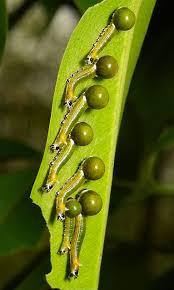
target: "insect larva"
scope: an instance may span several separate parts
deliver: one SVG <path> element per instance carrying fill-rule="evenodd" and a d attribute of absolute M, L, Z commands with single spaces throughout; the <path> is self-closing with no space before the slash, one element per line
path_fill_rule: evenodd
<path fill-rule="evenodd" d="M 111 23 L 104 28 L 97 39 L 95 43 L 94 43 L 92 48 L 86 58 L 86 61 L 84 61 L 88 64 L 91 64 L 95 62 L 98 58 L 98 54 L 102 49 L 107 42 L 111 37 L 116 30 L 114 25 L 112 21 Z"/>
<path fill-rule="evenodd" d="M 83 79 L 86 78 L 90 77 L 94 77 L 96 73 L 96 65 L 95 63 L 91 65 L 86 65 L 81 68 L 71 75 L 69 79 L 67 79 L 67 81 L 65 91 L 65 105 L 69 108 L 71 108 L 73 104 L 73 103 L 76 99 L 76 97 L 74 94 L 75 88 L 78 82 Z"/>
<path fill-rule="evenodd" d="M 54 158 L 50 165 L 50 169 L 49 170 L 47 179 L 46 184 L 41 188 L 45 191 L 49 192 L 53 187 L 56 183 L 58 178 L 57 175 L 59 171 L 62 167 L 67 161 L 70 157 L 73 151 L 74 143 L 74 141 L 70 138 L 69 137 L 66 145 L 64 148 L 56 158 Z"/>
<path fill-rule="evenodd" d="M 91 127 L 91 126 L 84 122 L 80 122 L 75 125 L 72 131 L 69 135 L 68 140 L 66 145 L 60 153 L 61 154 L 57 154 L 57 155 L 50 164 L 50 169 L 49 171 L 46 185 L 42 186 L 44 187 L 42 188 L 48 192 L 53 187 L 57 180 L 57 175 L 62 166 L 65 164 L 72 154 L 74 146 L 75 145 L 81 146 L 85 146 L 92 142 L 93 136 L 93 131 Z"/>
<path fill-rule="evenodd" d="M 65 219 L 65 209 L 66 211 L 65 203 L 66 199 L 82 184 L 83 184 L 85 180 L 84 175 L 82 168 L 82 166 L 80 166 L 76 173 L 70 178 L 69 178 L 63 186 L 56 194 L 56 211 L 58 219 L 62 221 Z"/>
<path fill-rule="evenodd" d="M 134 14 L 129 8 L 125 7 L 121 7 L 114 11 L 112 15 L 111 21 L 102 31 L 96 41 L 93 45 L 92 48 L 86 58 L 86 62 L 87 64 L 91 64 L 95 62 L 98 58 L 98 53 L 102 50 L 105 45 L 110 39 L 112 37 L 113 33 L 118 31 L 121 30 L 125 31 L 130 29 L 134 26 L 135 22 L 135 16 Z"/>
<path fill-rule="evenodd" d="M 65 214 L 66 208 L 65 203 L 68 197 L 87 180 L 96 180 L 101 178 L 104 174 L 105 170 L 105 166 L 103 162 L 100 158 L 96 157 L 89 157 L 82 162 L 77 171 L 73 176 L 69 178 L 65 184 L 62 187 L 56 194 L 56 211 L 58 219 L 62 221 L 65 219 Z"/>
<path fill-rule="evenodd" d="M 59 254 L 62 255 L 66 253 L 70 250 L 70 246 L 73 233 L 74 229 L 74 218 L 70 218 L 67 216 L 66 215 L 64 223 L 63 236 L 61 245 L 59 250 Z"/>
<path fill-rule="evenodd" d="M 69 109 L 73 104 L 73 102 L 77 99 L 74 95 L 74 90 L 76 85 L 81 79 L 89 77 L 99 76 L 105 78 L 112 78 L 116 74 L 118 70 L 118 66 L 117 62 L 114 57 L 108 55 L 102 57 L 97 61 L 94 63 L 90 65 L 86 65 L 80 70 L 76 73 L 68 80 L 65 93 L 65 104 Z"/>
<path fill-rule="evenodd" d="M 68 135 L 70 132 L 72 128 L 82 114 L 83 113 L 84 113 L 87 108 L 97 109 L 101 109 L 105 107 L 108 103 L 109 98 L 109 94 L 106 88 L 100 85 L 94 85 L 90 87 L 74 102 L 72 109 L 67 113 L 61 126 L 58 134 L 54 142 L 50 147 L 52 151 L 56 151 L 60 152 L 62 148 L 66 145 Z"/>
<path fill-rule="evenodd" d="M 59 132 L 55 139 L 53 144 L 50 147 L 50 148 L 52 152 L 57 151 L 59 152 L 66 144 L 67 142 L 67 138 L 70 132 L 74 125 L 77 121 L 81 115 L 87 108 L 88 107 L 87 105 L 86 98 L 83 93 L 73 105 L 72 109 L 67 113 L 64 119 L 64 121 L 60 128 Z"/>
<path fill-rule="evenodd" d="M 74 231 L 71 242 L 70 259 L 70 271 L 69 278 L 77 278 L 78 276 L 80 264 L 79 257 L 82 244 L 85 235 L 86 227 L 86 221 L 85 217 L 81 214 L 79 214 L 79 215 L 75 217 L 75 222 Z"/>

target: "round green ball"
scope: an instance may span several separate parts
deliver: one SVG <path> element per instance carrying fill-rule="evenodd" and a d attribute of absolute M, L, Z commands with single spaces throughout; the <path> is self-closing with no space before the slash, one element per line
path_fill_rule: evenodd
<path fill-rule="evenodd" d="M 107 79 L 114 77 L 118 71 L 118 66 L 117 62 L 115 58 L 109 55 L 107 55 L 102 57 L 97 61 L 96 66 L 96 71 L 97 75 Z"/>
<path fill-rule="evenodd" d="M 96 157 L 90 157 L 84 161 L 83 167 L 83 171 L 86 179 L 91 180 L 96 180 L 101 178 L 104 174 L 105 170 L 105 166 L 103 162 L 100 158 Z"/>
<path fill-rule="evenodd" d="M 95 109 L 101 109 L 105 107 L 108 103 L 109 99 L 109 95 L 108 90 L 104 87 L 100 85 L 94 85 L 90 87 L 89 87 L 86 92 L 85 94 L 87 101 L 89 107 Z"/>
<path fill-rule="evenodd" d="M 78 201 L 74 199 L 72 199 L 68 200 L 65 204 L 66 210 L 67 208 L 66 214 L 68 217 L 73 218 L 80 214 L 82 211 L 82 207 L 79 201 Z"/>
<path fill-rule="evenodd" d="M 116 10 L 113 15 L 113 22 L 116 27 L 116 29 L 125 31 L 128 30 L 129 30 L 134 26 L 135 22 L 135 15 L 130 9 L 126 7 L 123 7 Z"/>
<path fill-rule="evenodd" d="M 102 205 L 102 200 L 99 194 L 91 190 L 88 190 L 83 193 L 79 200 L 81 204 L 82 208 L 82 210 L 83 214 L 87 216 L 91 216 L 95 215 L 101 211 Z"/>
<path fill-rule="evenodd" d="M 85 146 L 89 144 L 90 144 L 93 139 L 93 131 L 90 125 L 84 122 L 80 122 L 75 125 L 71 133 L 71 137 L 77 145 L 81 146 Z"/>

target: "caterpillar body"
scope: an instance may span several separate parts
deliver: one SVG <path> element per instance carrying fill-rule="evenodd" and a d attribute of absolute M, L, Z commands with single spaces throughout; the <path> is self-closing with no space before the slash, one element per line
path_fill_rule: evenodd
<path fill-rule="evenodd" d="M 71 241 L 73 234 L 74 230 L 74 226 L 75 220 L 74 218 L 70 218 L 67 216 L 66 216 L 64 221 L 63 230 L 63 236 L 61 245 L 59 250 L 59 254 L 62 255 L 66 253 L 70 250 L 71 246 Z"/>
<path fill-rule="evenodd" d="M 91 64 L 95 62 L 98 58 L 98 53 L 102 50 L 105 45 L 109 40 L 112 36 L 113 34 L 116 30 L 114 23 L 111 20 L 111 23 L 106 26 L 102 31 L 94 44 L 93 44 L 92 48 L 87 56 L 85 61 L 87 65 L 88 64 Z"/>
<path fill-rule="evenodd" d="M 79 214 L 79 215 L 75 217 L 75 222 L 74 231 L 71 242 L 70 259 L 70 271 L 69 278 L 77 278 L 78 276 L 80 264 L 79 255 L 80 257 L 80 252 L 83 240 L 85 235 L 86 229 L 86 218 L 81 214 Z"/>
<path fill-rule="evenodd" d="M 73 104 L 76 99 L 76 97 L 74 94 L 77 83 L 83 79 L 90 77 L 94 77 L 96 74 L 96 64 L 94 63 L 92 64 L 86 65 L 79 69 L 68 78 L 67 81 L 66 85 L 65 90 L 64 102 L 68 109 L 72 109 L 71 108 Z"/>
<path fill-rule="evenodd" d="M 49 192 L 57 182 L 58 178 L 58 173 L 64 164 L 65 164 L 72 154 L 74 146 L 74 141 L 70 138 L 68 138 L 67 143 L 63 150 L 58 154 L 55 156 L 53 160 L 50 164 L 50 168 L 48 174 L 47 180 L 45 185 L 42 187 L 43 191 L 45 191 Z"/>
<path fill-rule="evenodd" d="M 72 109 L 66 114 L 62 123 L 58 134 L 55 139 L 53 144 L 50 147 L 50 148 L 52 152 L 56 151 L 59 153 L 63 147 L 67 145 L 67 139 L 70 132 L 74 125 L 82 114 L 86 110 L 88 106 L 86 100 L 86 98 L 84 94 L 82 94 L 74 103 Z"/>
<path fill-rule="evenodd" d="M 75 174 L 67 180 L 60 190 L 56 193 L 56 210 L 57 218 L 62 221 L 65 219 L 65 212 L 66 210 L 65 203 L 68 197 L 85 182 L 85 180 L 84 173 L 82 169 L 82 165 L 81 165 Z"/>

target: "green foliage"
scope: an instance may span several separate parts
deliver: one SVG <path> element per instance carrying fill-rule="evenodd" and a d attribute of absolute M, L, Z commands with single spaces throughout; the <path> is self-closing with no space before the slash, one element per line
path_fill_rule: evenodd
<path fill-rule="evenodd" d="M 1 238 L 0 257 L 0 266 L 1 270 L 0 277 L 0 288 L 2 288 L 6 285 L 9 285 L 13 279 L 16 280 L 16 276 L 20 275 L 35 259 L 45 247 L 45 243 L 42 242 L 45 229 L 40 213 L 37 208 L 32 205 L 28 194 L 32 185 L 37 170 L 33 168 L 28 170 L 11 173 L 4 175 L 0 175 L 1 192 L 0 215 L 0 234 Z"/>
<path fill-rule="evenodd" d="M 3 194 L 3 198 L 0 204 L 0 227 L 1 243 L 0 254 L 6 254 L 10 252 L 11 248 L 11 244 L 13 244 L 13 251 L 33 247 L 39 239 L 43 230 L 43 224 L 39 212 L 36 208 L 31 205 L 27 192 L 32 184 L 34 177 L 36 173 L 36 169 L 29 170 L 23 171 L 0 176 L 1 189 Z M 8 228 L 8 231 L 5 230 Z M 38 221 L 36 224 L 36 220 Z"/>
<path fill-rule="evenodd" d="M 97 289 L 102 250 L 109 203 L 109 195 L 112 178 L 115 147 L 127 93 L 132 75 L 139 53 L 147 28 L 155 2 L 151 0 L 146 1 L 138 0 L 131 1 L 125 0 L 105 0 L 100 4 L 88 10 L 73 33 L 67 48 L 60 67 L 54 97 L 49 132 L 44 155 L 39 172 L 34 185 L 31 196 L 34 202 L 40 206 L 50 232 L 51 238 L 50 237 L 52 272 L 47 277 L 49 284 L 55 288 L 59 287 L 65 289 L 80 289 L 84 288 Z M 49 150 L 49 146 L 53 141 L 58 130 L 57 124 L 62 120 L 65 113 L 59 105 L 62 99 L 66 78 L 81 65 L 81 61 L 86 55 L 102 29 L 106 26 L 109 17 L 114 10 L 121 6 L 127 6 L 135 12 L 136 18 L 135 29 L 128 32 L 120 33 L 113 37 L 104 49 L 101 55 L 109 54 L 113 56 L 117 59 L 119 66 L 119 72 L 116 78 L 108 80 L 102 80 L 102 84 L 108 89 L 110 97 L 110 101 L 107 107 L 100 111 L 91 111 L 83 115 L 81 119 L 91 125 L 94 130 L 94 142 L 82 149 L 77 147 L 69 162 L 62 169 L 59 176 L 60 184 L 52 191 L 48 194 L 44 194 L 39 190 L 43 184 L 52 156 Z M 83 265 L 80 269 L 80 277 L 70 283 L 65 279 L 67 261 L 66 257 L 58 257 L 57 252 L 60 245 L 62 233 L 62 224 L 56 220 L 54 208 L 55 192 L 64 182 L 69 177 L 74 173 L 81 160 L 90 155 L 98 156 L 102 158 L 106 166 L 106 172 L 104 176 L 101 180 L 95 182 L 91 181 L 87 184 L 87 187 L 101 194 L 103 202 L 103 209 L 96 217 L 88 218 L 87 223 L 87 235 L 84 241 L 80 258 Z M 101 81 L 95 79 L 79 85 L 77 91 L 77 95 L 86 87 L 93 84 L 101 83 Z M 94 245 L 98 245 L 94 252 Z M 110 134 L 108 139 L 108 129 Z"/>
<path fill-rule="evenodd" d="M 102 1 L 103 0 L 73 0 L 76 5 L 83 14 L 89 7 L 90 7 Z"/>
<path fill-rule="evenodd" d="M 7 139 L 3 138 L 5 139 L 0 138 L 0 159 L 4 159 L 21 158 L 31 158 L 40 159 L 41 155 L 40 153 L 29 146 L 18 141 Z"/>
<path fill-rule="evenodd" d="M 15 289 L 16 290 L 29 290 L 33 289 L 42 290 L 50 290 L 50 288 L 47 284 L 44 278 L 43 273 L 49 271 L 49 258 L 47 254 L 46 257 L 40 259 L 40 260 L 34 268 L 32 268 L 32 270 L 24 279 Z"/>
<path fill-rule="evenodd" d="M 4 50 L 6 37 L 7 29 L 7 16 L 6 5 L 5 0 L 1 0 L 0 3 L 0 61 Z"/>

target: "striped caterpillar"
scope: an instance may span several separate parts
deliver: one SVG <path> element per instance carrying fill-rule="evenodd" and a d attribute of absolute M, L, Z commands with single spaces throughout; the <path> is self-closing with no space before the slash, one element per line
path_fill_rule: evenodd
<path fill-rule="evenodd" d="M 74 103 L 71 110 L 66 114 L 63 121 L 62 121 L 60 129 L 57 136 L 56 137 L 53 144 L 50 147 L 50 148 L 52 152 L 56 151 L 59 153 L 62 149 L 64 147 L 67 145 L 67 140 L 68 136 L 74 125 L 78 120 L 83 113 L 89 108 L 94 109 L 100 109 L 104 108 L 107 104 L 109 99 L 109 94 L 107 90 L 107 89 L 100 85 L 94 85 L 86 90 Z"/>
<path fill-rule="evenodd" d="M 101 178 L 104 174 L 105 170 L 105 166 L 102 160 L 98 157 L 93 156 L 93 157 L 86 158 L 80 165 L 78 169 L 74 175 L 68 179 L 62 187 L 56 194 L 56 210 L 57 218 L 62 221 L 65 219 L 66 206 L 65 205 L 67 198 L 76 190 L 83 184 L 88 180 L 96 180 Z"/>
<path fill-rule="evenodd" d="M 70 272 L 69 277 L 72 278 L 77 278 L 78 276 L 79 271 L 80 263 L 79 257 L 81 248 L 85 234 L 86 230 L 86 219 L 81 213 L 75 217 L 75 223 L 74 230 L 71 242 L 70 259 Z"/>
<path fill-rule="evenodd" d="M 79 69 L 68 78 L 65 90 L 65 94 L 64 98 L 65 100 L 65 104 L 69 109 L 73 106 L 72 105 L 76 98 L 74 94 L 74 91 L 76 86 L 78 82 L 85 78 L 101 75 L 100 72 L 98 75 L 98 55 L 99 53 L 110 39 L 114 33 L 114 32 L 118 32 L 120 30 L 124 31 L 129 30 L 134 26 L 135 22 L 135 17 L 134 13 L 128 8 L 126 7 L 122 7 L 118 9 L 113 12 L 110 23 L 104 28 L 95 42 L 92 46 L 92 48 L 87 56 L 85 61 L 86 65 Z"/>

